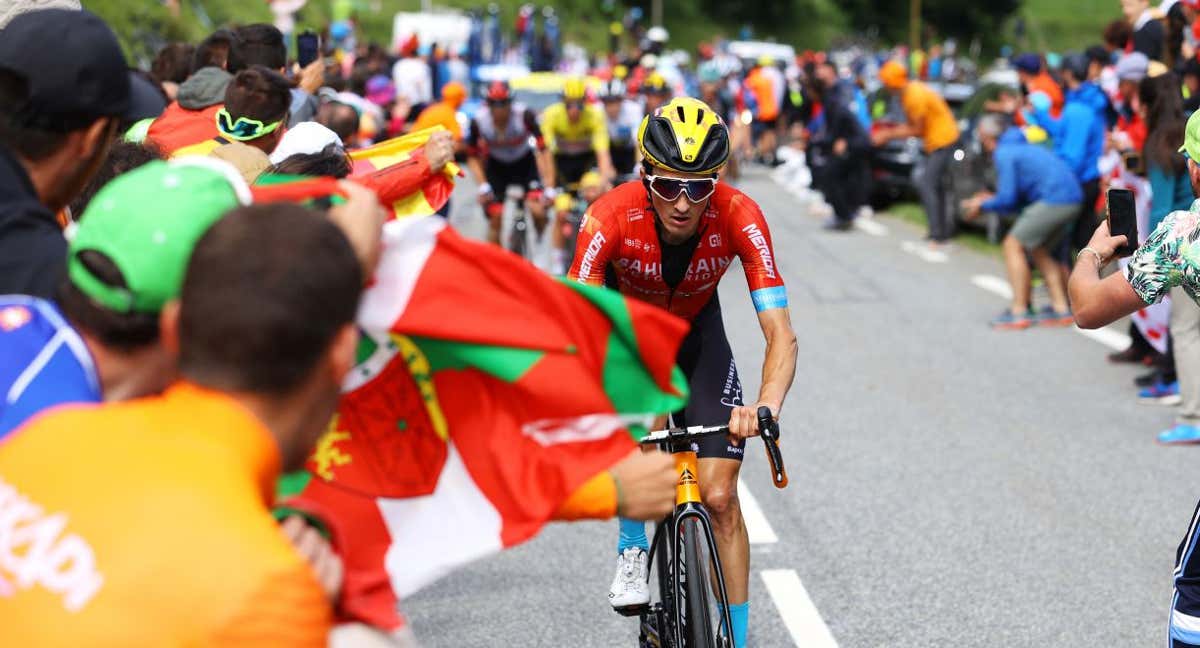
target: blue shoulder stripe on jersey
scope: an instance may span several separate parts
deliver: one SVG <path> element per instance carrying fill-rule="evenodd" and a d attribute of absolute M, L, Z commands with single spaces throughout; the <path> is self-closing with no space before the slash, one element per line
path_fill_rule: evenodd
<path fill-rule="evenodd" d="M 778 308 L 785 308 L 789 305 L 785 286 L 776 286 L 752 291 L 751 295 L 756 311 L 760 312 L 771 309 Z"/>

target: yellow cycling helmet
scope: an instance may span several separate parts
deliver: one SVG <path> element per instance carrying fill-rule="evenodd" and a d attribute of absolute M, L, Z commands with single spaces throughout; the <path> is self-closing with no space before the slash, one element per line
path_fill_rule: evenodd
<path fill-rule="evenodd" d="M 640 89 L 642 93 L 662 96 L 671 94 L 671 89 L 665 78 L 657 72 L 653 72 L 646 77 L 642 82 Z"/>
<path fill-rule="evenodd" d="M 571 78 L 566 81 L 563 87 L 562 97 L 564 101 L 581 101 L 585 100 L 587 92 L 587 87 L 585 81 L 581 78 Z"/>
<path fill-rule="evenodd" d="M 728 130 L 722 119 L 703 102 L 692 97 L 679 97 L 673 99 L 642 120 L 637 137 L 640 150 L 645 161 L 652 165 L 685 173 L 705 174 L 716 173 L 726 164 L 730 151 Z"/>
<path fill-rule="evenodd" d="M 588 171 L 582 175 L 579 181 L 579 189 L 598 187 L 602 187 L 604 182 L 603 178 L 597 171 Z"/>

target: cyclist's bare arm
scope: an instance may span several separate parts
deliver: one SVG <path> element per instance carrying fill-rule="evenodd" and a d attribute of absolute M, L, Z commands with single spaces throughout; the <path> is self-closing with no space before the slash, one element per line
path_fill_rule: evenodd
<path fill-rule="evenodd" d="M 467 158 L 467 165 L 477 185 L 481 186 L 487 181 L 482 162 L 477 156 L 472 155 Z"/>
<path fill-rule="evenodd" d="M 554 165 L 552 156 L 548 149 L 542 148 L 535 151 L 535 159 L 543 187 L 550 188 L 555 186 L 553 183 L 555 179 L 554 172 Z"/>
<path fill-rule="evenodd" d="M 596 156 L 600 174 L 610 183 L 616 180 L 616 173 L 611 160 L 611 155 L 608 149 L 596 150 Z"/>
<path fill-rule="evenodd" d="M 790 314 L 788 308 L 772 308 L 758 313 L 758 319 L 766 341 L 765 356 L 762 369 L 762 385 L 757 403 L 736 408 L 731 412 L 730 427 L 730 437 L 747 438 L 759 433 L 756 415 L 758 406 L 766 405 L 777 418 L 787 393 L 793 381 L 796 369 L 798 345 L 790 320 Z"/>
<path fill-rule="evenodd" d="M 544 188 L 551 188 L 555 186 L 550 182 L 555 179 L 551 176 L 553 168 L 553 160 L 546 144 L 546 139 L 537 121 L 536 115 L 531 110 L 525 110 L 524 117 L 526 128 L 534 139 L 533 151 L 540 179 Z"/>
<path fill-rule="evenodd" d="M 482 150 L 481 140 L 483 139 L 476 121 L 472 119 L 468 128 L 468 134 L 464 141 L 467 146 L 467 165 L 473 178 L 478 186 L 482 186 L 486 181 L 486 175 L 484 169 L 483 162 L 481 158 Z"/>
<path fill-rule="evenodd" d="M 545 152 L 544 159 L 543 180 L 544 178 L 546 187 L 557 187 L 557 170 L 553 160 L 553 154 L 548 147 Z"/>

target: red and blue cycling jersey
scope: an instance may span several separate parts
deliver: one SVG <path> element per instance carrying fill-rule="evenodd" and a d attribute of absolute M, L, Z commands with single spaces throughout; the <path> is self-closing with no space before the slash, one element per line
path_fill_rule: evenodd
<path fill-rule="evenodd" d="M 622 293 L 659 306 L 678 316 L 691 321 L 711 299 L 721 278 L 736 256 L 741 260 L 756 311 L 787 307 L 786 289 L 776 264 L 769 231 L 759 206 L 745 194 L 724 183 L 718 183 L 706 211 L 702 214 L 696 242 L 680 281 L 672 287 L 664 277 L 663 248 L 656 226 L 656 217 L 646 189 L 639 180 L 620 185 L 604 195 L 589 208 L 581 225 L 574 262 L 568 276 L 578 282 L 599 285 L 609 283 Z"/>

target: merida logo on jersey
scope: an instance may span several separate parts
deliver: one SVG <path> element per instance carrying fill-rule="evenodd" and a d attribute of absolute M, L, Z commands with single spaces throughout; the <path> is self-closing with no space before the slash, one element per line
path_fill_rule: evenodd
<path fill-rule="evenodd" d="M 40 586 L 57 595 L 61 595 L 63 607 L 70 612 L 77 612 L 83 609 L 99 591 L 104 581 L 103 577 L 96 568 L 94 553 L 89 544 L 75 533 L 65 533 L 67 515 L 60 513 L 47 513 L 8 484 L 0 480 L 0 598 L 14 595 L 18 591 Z"/>
<path fill-rule="evenodd" d="M 764 235 L 756 224 L 752 223 L 742 228 L 742 231 L 747 233 L 748 238 L 758 251 L 763 265 L 765 274 L 771 279 L 775 279 L 776 275 L 773 260 L 768 243 Z"/>
<path fill-rule="evenodd" d="M 581 263 L 578 281 L 586 284 L 587 278 L 591 276 L 592 269 L 596 256 L 598 255 L 606 240 L 602 232 L 596 232 L 588 245 Z"/>

